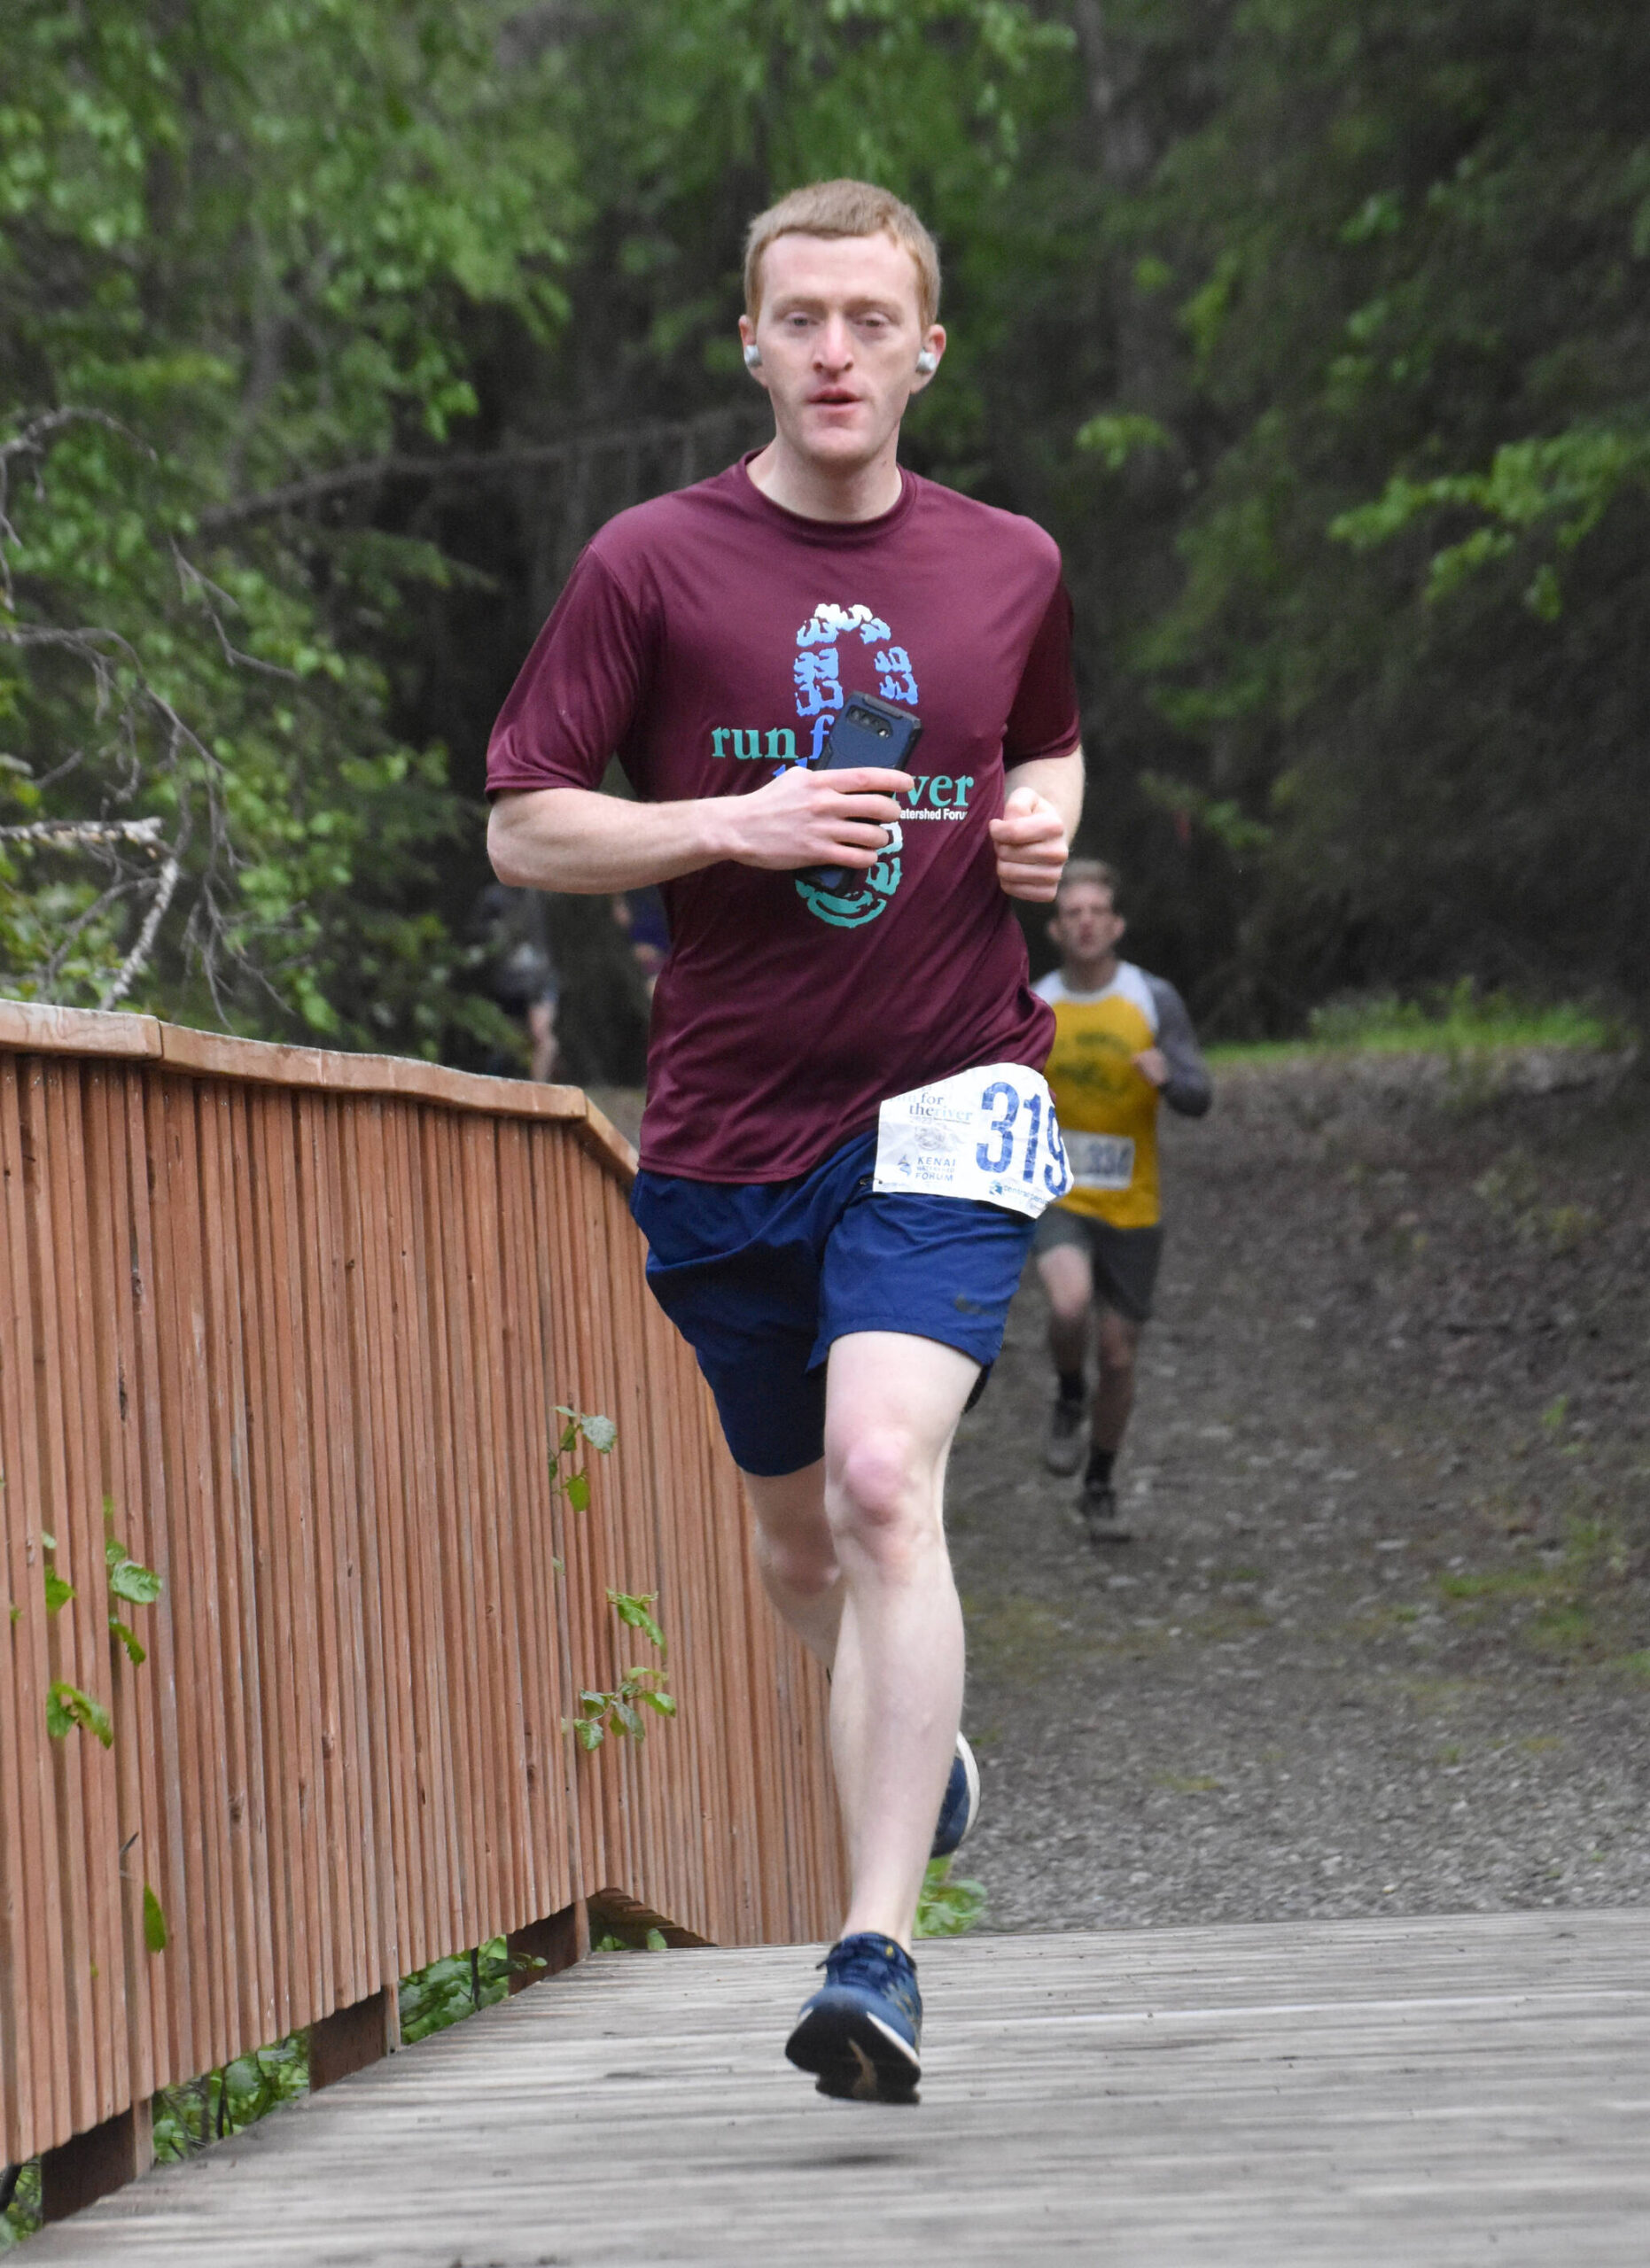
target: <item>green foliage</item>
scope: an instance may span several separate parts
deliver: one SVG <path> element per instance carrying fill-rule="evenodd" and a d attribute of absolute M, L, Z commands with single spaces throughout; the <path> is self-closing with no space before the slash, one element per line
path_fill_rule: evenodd
<path fill-rule="evenodd" d="M 91 1734 L 105 1749 L 113 1745 L 113 1725 L 105 1706 L 72 1683 L 58 1679 L 49 1685 L 46 1706 L 47 1732 L 51 1738 L 63 1738 L 76 1726 Z"/>
<path fill-rule="evenodd" d="M 37 2155 L 19 2167 L 5 2170 L 13 2186 L 0 2211 L 0 2253 L 8 2250 L 41 2227 L 41 2163 Z"/>
<path fill-rule="evenodd" d="M 169 1939 L 167 1924 L 160 1899 L 151 1886 L 145 1882 L 143 1899 L 144 1936 L 146 1950 L 152 1955 L 166 1952 Z"/>
<path fill-rule="evenodd" d="M 1625 1036 L 1612 1020 L 1576 1003 L 1529 1003 L 1507 991 L 1485 991 L 1466 978 L 1450 987 L 1424 988 L 1419 998 L 1403 999 L 1390 993 L 1332 1001 L 1313 1011 L 1309 1019 L 1310 1038 L 1320 1046 L 1381 1051 L 1467 1052 L 1509 1046 L 1551 1046 L 1592 1050 L 1623 1045 Z"/>
<path fill-rule="evenodd" d="M 501 1935 L 475 1948 L 440 1958 L 401 1980 L 399 1993 L 401 2039 L 409 2045 L 508 1996 L 511 1973 L 544 1965 L 541 1961 L 510 1955 L 505 1938 Z"/>
<path fill-rule="evenodd" d="M 300 2099 L 307 2090 L 307 2041 L 300 2031 L 190 2081 L 159 2092 L 154 2099 L 154 2146 L 157 2161 L 174 2163 L 254 2123 L 281 2104 Z"/>
<path fill-rule="evenodd" d="M 616 1688 L 583 1689 L 579 1693 L 579 1715 L 564 1720 L 564 1730 L 572 1733 L 588 1753 L 595 1751 L 611 1733 L 642 1742 L 647 1732 L 643 1709 L 670 1719 L 677 1714 L 677 1702 L 665 1689 L 666 1643 L 663 1630 L 651 1612 L 657 1594 L 632 1595 L 608 1588 L 607 1598 L 622 1627 L 637 1631 L 659 1651 L 660 1661 L 657 1666 L 634 1666 L 624 1671 Z"/>
<path fill-rule="evenodd" d="M 1119 255 L 1094 313 L 1113 369 L 1088 418 L 1152 419 L 1170 435 L 1158 477 L 1081 495 L 1094 532 L 1071 532 L 1078 555 L 1105 551 L 1109 654 L 1139 687 L 1109 738 L 1113 771 L 1135 772 L 1131 838 L 1105 843 L 1147 880 L 1146 927 L 1171 919 L 1203 999 L 1218 998 L 1230 1022 L 1295 1027 L 1325 994 L 1457 975 L 1593 987 L 1642 1004 L 1650 988 L 1638 846 L 1650 823 L 1650 783 L 1630 718 L 1650 693 L 1638 620 L 1650 578 L 1643 499 L 1650 474 L 1650 355 L 1638 315 L 1650 168 L 1632 87 L 1650 70 L 1650 23 L 1598 0 L 1555 13 L 1529 0 L 1415 10 L 1388 0 L 1273 0 L 1254 10 L 1149 1 L 1109 16 L 1103 66 L 1155 159 L 1094 213 L 1097 241 Z M 1243 831 L 1154 827 L 1161 781 L 1188 780 Z M 1173 325 L 1160 297 L 1167 273 L 1180 280 Z"/>
<path fill-rule="evenodd" d="M 1139 413 L 1100 414 L 1086 420 L 1075 435 L 1077 447 L 1099 454 L 1109 472 L 1121 472 L 1136 453 L 1167 449 L 1172 446 L 1171 435 L 1156 419 Z"/>
<path fill-rule="evenodd" d="M 1219 1044 L 1208 1051 L 1211 1062 L 1219 1063 L 1265 1062 L 1306 1058 L 1317 1052 L 1440 1054 L 1466 1062 L 1518 1047 L 1560 1048 L 1588 1052 L 1623 1050 L 1632 1044 L 1632 1034 L 1620 1020 L 1579 1003 L 1525 1001 L 1511 991 L 1485 991 L 1467 979 L 1450 986 L 1421 987 L 1419 997 L 1405 998 L 1389 991 L 1335 998 L 1308 1013 L 1306 1037 L 1296 1042 Z"/>
<path fill-rule="evenodd" d="M 931 1860 L 926 1869 L 919 1900 L 915 1935 L 919 1938 L 958 1936 L 977 1926 L 985 1918 L 988 1902 L 984 1885 L 971 1878 L 951 1879 L 952 1858 Z"/>
<path fill-rule="evenodd" d="M 152 1570 L 135 1560 L 123 1544 L 111 1535 L 105 1544 L 109 1590 L 114 1596 L 132 1604 L 145 1604 L 158 1602 L 163 1588 L 160 1578 Z"/>
<path fill-rule="evenodd" d="M 567 1421 L 550 1452 L 549 1464 L 551 1488 L 560 1494 L 571 1510 L 580 1513 L 589 1508 L 591 1484 L 588 1464 L 569 1467 L 581 1441 L 603 1456 L 610 1454 L 617 1438 L 617 1426 L 610 1418 L 580 1412 L 564 1405 L 556 1405 L 556 1413 Z"/>
<path fill-rule="evenodd" d="M 393 638 L 406 586 L 453 573 L 426 541 L 345 526 L 263 501 L 335 467 L 440 440 L 472 408 L 473 309 L 494 305 L 540 338 L 559 321 L 565 226 L 578 214 L 552 58 L 503 72 L 498 42 L 510 12 L 486 0 L 390 7 L 370 0 L 292 0 L 250 12 L 218 1 L 160 15 L 129 0 L 81 12 L 22 0 L 7 28 L 8 97 L 0 122 L 0 443 L 6 439 L 5 610 L 0 614 L 0 714 L 9 724 L 0 824 L 155 822 L 147 842 L 0 839 L 0 983 L 27 997 L 137 1005 L 432 1053 L 463 1012 L 448 998 L 459 959 L 427 906 L 434 855 L 468 820 L 446 785 L 443 751 L 404 743 L 391 726 Z"/>

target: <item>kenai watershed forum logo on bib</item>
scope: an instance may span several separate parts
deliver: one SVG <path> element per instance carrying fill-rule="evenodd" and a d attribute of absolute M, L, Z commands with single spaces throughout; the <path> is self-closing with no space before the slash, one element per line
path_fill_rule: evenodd
<path fill-rule="evenodd" d="M 892 641 L 891 627 L 862 603 L 844 607 L 823 600 L 798 632 L 793 673 L 798 715 L 813 728 L 810 757 L 816 759 L 849 688 L 844 682 L 843 648 L 851 664 L 858 658 L 853 641 L 869 651 L 869 667 L 876 672 L 876 690 L 884 699 L 915 709 L 919 702 L 918 688 L 907 650 Z M 876 866 L 834 893 L 798 878 L 795 888 L 812 913 L 824 922 L 840 928 L 860 927 L 879 916 L 901 884 L 903 834 L 896 823 Z"/>

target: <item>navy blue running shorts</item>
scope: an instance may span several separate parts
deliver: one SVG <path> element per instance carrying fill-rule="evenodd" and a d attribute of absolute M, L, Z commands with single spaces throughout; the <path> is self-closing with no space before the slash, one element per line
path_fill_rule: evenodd
<path fill-rule="evenodd" d="M 774 1184 L 721 1184 L 642 1171 L 634 1181 L 631 1208 L 648 1242 L 647 1281 L 659 1303 L 692 1347 L 713 1394 L 730 1451 L 742 1471 L 767 1478 L 798 1471 L 823 1456 L 826 1355 L 836 1339 L 862 1331 L 899 1332 L 938 1340 L 989 1368 L 1000 1352 L 1009 1303 L 1019 1281 L 1035 1223 L 1026 1216 L 985 1203 L 940 1196 L 873 1192 L 874 1132 L 850 1139 L 807 1175 Z"/>

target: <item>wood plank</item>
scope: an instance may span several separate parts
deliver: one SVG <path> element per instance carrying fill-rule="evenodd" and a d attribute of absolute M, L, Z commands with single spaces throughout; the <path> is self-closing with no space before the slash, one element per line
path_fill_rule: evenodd
<path fill-rule="evenodd" d="M 27 1058 L 0 1062 L 0 1461 L 8 1617 L 4 1637 L 8 1666 L 0 1740 L 0 1978 L 8 2003 L 0 2022 L 0 2153 L 14 2163 L 70 2132 L 69 2059 L 58 2013 L 63 2008 L 63 1943 L 55 1920 L 60 1910 L 54 1769 L 45 1730 L 47 1692 L 51 1675 L 41 1534 L 53 1532 L 43 1508 L 35 1381 L 44 1355 L 29 1263 L 31 1184 L 39 1167 L 32 1094 L 40 1067 Z"/>
<path fill-rule="evenodd" d="M 160 1060 L 178 1071 L 288 1088 L 370 1095 L 396 1095 L 443 1104 L 467 1112 L 516 1119 L 568 1122 L 585 1149 L 627 1188 L 637 1167 L 635 1148 L 581 1089 L 458 1071 L 415 1059 L 357 1053 L 255 1041 L 159 1022 L 152 1017 L 0 1000 L 0 1050 L 52 1055 L 136 1057 Z"/>
<path fill-rule="evenodd" d="M 332 1958 L 323 2008 L 351 2005 L 385 1980 L 385 1946 L 393 1937 L 386 1834 L 381 1809 L 369 1663 L 377 1639 L 377 1604 L 370 1588 L 362 1457 L 364 1433 L 356 1418 L 353 1226 L 345 1161 L 344 1105 L 323 1096 L 294 1097 L 299 1181 L 303 1191 L 305 1340 L 309 1398 L 321 1423 L 312 1452 L 316 1497 L 323 1755 L 328 1752 L 325 1876 L 331 1912 Z"/>
<path fill-rule="evenodd" d="M 182 2268 L 232 2259 L 242 2268 L 559 2260 L 585 2268 L 832 2268 L 845 2256 L 876 2268 L 936 2260 L 997 2268 L 1023 2258 L 1130 2268 L 1389 2268 L 1402 2261 L 1433 2268 L 1642 2268 L 1650 2210 L 1646 2072 L 1650 2048 L 1650 1913 L 1554 1913 L 969 1940 L 922 1949 L 929 2026 L 922 2102 L 894 2110 L 824 2101 L 780 2057 L 789 2017 L 813 1979 L 806 1949 L 596 1956 L 181 2167 L 162 2170 L 34 2241 L 40 2268 Z"/>
<path fill-rule="evenodd" d="M 126 1863 L 137 1867 L 136 1883 L 152 1887 L 168 1921 L 183 1911 L 192 1834 L 186 1820 L 186 1789 L 177 1763 L 183 1753 L 179 1726 L 179 1618 L 187 1616 L 188 1598 L 180 1581 L 188 1559 L 174 1556 L 175 1508 L 168 1480 L 167 1364 L 160 1351 L 167 1309 L 157 1279 L 154 1186 L 164 1137 L 163 1084 L 153 1068 L 136 1068 L 125 1082 L 125 1183 L 129 1206 L 129 1243 L 114 1256 L 128 1271 L 136 1374 L 128 1399 L 139 1429 L 142 1463 L 143 1549 L 130 1547 L 161 1579 L 161 1596 L 144 1615 L 148 1658 L 144 1667 L 138 1717 L 145 1832 Z M 150 1974 L 150 2085 L 156 2089 L 192 2075 L 197 2068 L 189 2052 L 195 1989 L 189 1966 L 168 1951 L 164 1971 Z"/>
<path fill-rule="evenodd" d="M 159 1059 L 162 1051 L 160 1024 L 155 1019 L 135 1014 L 71 1009 L 45 1004 L 0 999 L 0 1049 L 34 1052 Z"/>
<path fill-rule="evenodd" d="M 84 1194 L 90 1217 L 90 1330 L 97 1390 L 91 1413 L 98 1432 L 98 1464 L 113 1534 L 139 1563 L 151 1565 L 141 1432 L 133 1402 L 140 1367 L 134 1309 L 131 1258 L 135 1245 L 124 1145 L 125 1097 L 134 1080 L 123 1065 L 97 1060 L 83 1067 Z M 154 1742 L 148 1663 L 132 1664 L 120 1646 L 111 1644 L 112 1713 L 117 1734 L 113 1757 L 116 1783 L 118 1868 L 121 1953 L 117 2020 L 124 2026 L 127 2052 L 117 2101 L 146 2102 L 155 2091 L 150 1956 L 145 1945 L 143 1890 L 149 1858 L 145 1829 L 157 1815 L 145 1802 L 152 1785 L 144 1760 Z M 110 1599 L 109 1607 L 149 1646 L 149 1610 Z"/>

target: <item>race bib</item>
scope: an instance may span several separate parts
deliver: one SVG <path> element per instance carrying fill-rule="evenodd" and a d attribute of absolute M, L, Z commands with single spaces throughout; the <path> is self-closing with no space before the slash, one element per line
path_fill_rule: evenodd
<path fill-rule="evenodd" d="M 873 1186 L 877 1192 L 924 1192 L 962 1198 L 1001 1206 L 1034 1218 L 1068 1190 L 1071 1178 L 1049 1090 L 1041 1075 L 1018 1064 L 999 1062 L 887 1099 L 881 1105 Z"/>
<path fill-rule="evenodd" d="M 1073 1185 L 1080 1188 L 1118 1192 L 1127 1190 L 1133 1182 L 1135 1144 L 1132 1138 L 1073 1131 L 1065 1138 Z"/>

